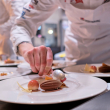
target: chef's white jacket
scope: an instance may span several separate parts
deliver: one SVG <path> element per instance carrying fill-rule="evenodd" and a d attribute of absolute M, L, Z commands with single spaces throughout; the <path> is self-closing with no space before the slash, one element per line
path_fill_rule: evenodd
<path fill-rule="evenodd" d="M 31 43 L 31 37 L 35 36 L 37 30 L 40 25 L 59 7 L 60 7 L 65 10 L 66 15 L 69 21 L 69 27 L 66 32 L 65 35 L 65 44 L 66 60 L 71 61 L 76 61 L 81 64 L 82 63 L 92 63 L 109 62 L 110 60 L 110 4 L 109 0 L 31 0 L 31 2 L 27 3 L 24 7 L 21 15 L 15 20 L 15 24 L 12 29 L 11 35 L 11 39 L 13 43 L 15 52 L 17 52 L 17 47 L 22 41 L 26 41 L 30 43 Z M 86 58 L 84 57 L 87 56 Z"/>
<path fill-rule="evenodd" d="M 0 55 L 2 54 L 6 54 L 11 58 L 13 59 L 17 57 L 15 55 L 12 48 L 12 44 L 10 40 L 10 33 L 12 26 L 14 23 L 15 18 L 19 16 L 20 16 L 21 13 L 24 5 L 31 0 L 0 0 Z"/>

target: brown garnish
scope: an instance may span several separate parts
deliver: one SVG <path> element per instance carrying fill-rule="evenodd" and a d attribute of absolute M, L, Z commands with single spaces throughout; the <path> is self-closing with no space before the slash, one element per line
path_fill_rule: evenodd
<path fill-rule="evenodd" d="M 0 73 L 0 76 L 6 76 L 8 74 L 6 73 Z"/>
<path fill-rule="evenodd" d="M 103 73 L 107 73 L 110 72 L 110 66 L 104 63 L 101 64 L 103 65 L 98 68 L 99 72 Z"/>
<path fill-rule="evenodd" d="M 64 83 L 62 83 L 61 87 L 60 85 L 61 88 L 66 87 L 66 84 Z"/>

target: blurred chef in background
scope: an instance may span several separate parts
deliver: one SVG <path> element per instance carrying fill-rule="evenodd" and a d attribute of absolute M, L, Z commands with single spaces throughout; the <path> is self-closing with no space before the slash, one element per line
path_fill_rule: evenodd
<path fill-rule="evenodd" d="M 45 21 L 58 7 L 58 6 L 65 10 L 67 16 L 69 21 L 69 28 L 67 29 L 65 38 L 66 58 L 67 61 L 77 61 L 78 64 L 87 63 L 95 63 L 110 62 L 110 0 L 30 0 L 32 1 L 25 5 L 22 13 L 20 17 L 16 19 L 15 24 L 12 29 L 11 35 L 11 39 L 13 43 L 15 51 L 17 54 L 22 55 L 29 64 L 34 72 L 39 72 L 39 75 L 47 74 L 51 71 L 52 59 L 52 51 L 48 48 L 44 46 L 37 47 L 33 47 L 32 43 L 31 42 L 31 37 L 35 36 L 37 28 L 43 23 L 41 22 Z"/>
<path fill-rule="evenodd" d="M 12 48 L 12 44 L 10 40 L 10 31 L 12 27 L 12 26 L 14 23 L 15 18 L 19 16 L 20 16 L 21 13 L 23 9 L 24 4 L 25 4 L 31 0 L 0 0 L 0 55 L 2 55 L 0 56 L 5 55 L 11 59 L 16 59 L 16 54 L 14 54 L 14 52 Z"/>

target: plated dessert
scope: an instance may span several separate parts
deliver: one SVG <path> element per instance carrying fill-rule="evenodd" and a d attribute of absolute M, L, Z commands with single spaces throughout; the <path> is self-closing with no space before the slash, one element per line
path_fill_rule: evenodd
<path fill-rule="evenodd" d="M 73 74 L 65 74 L 65 75 L 67 79 L 62 84 L 64 83 L 66 84 L 66 88 L 65 86 L 61 88 L 56 88 L 52 90 L 44 90 L 40 88 L 41 83 L 42 84 L 46 85 L 42 82 L 45 81 L 51 81 L 51 79 L 48 79 L 48 76 L 47 77 L 46 76 L 47 80 L 45 80 L 45 77 L 42 77 L 36 74 L 37 75 L 28 75 L 20 77 L 10 78 L 6 80 L 0 81 L 0 100 L 4 102 L 14 103 L 19 104 L 39 105 L 50 104 L 55 104 L 68 102 L 81 100 L 84 99 L 92 97 L 102 93 L 107 89 L 107 83 L 101 79 L 99 78 L 93 77 L 86 75 L 82 75 L 76 74 L 78 75 L 71 73 Z M 29 91 L 28 87 L 28 83 L 32 80 L 37 80 L 34 82 L 36 86 L 33 88 L 37 90 L 32 90 L 32 87 L 30 91 Z M 21 86 L 21 88 L 20 88 L 17 83 L 18 81 Z M 50 87 L 50 82 L 48 82 L 47 85 L 49 84 Z M 53 78 L 53 76 L 49 76 L 51 78 Z M 25 89 L 22 88 L 27 88 L 27 90 Z M 25 91 L 26 92 L 21 92 L 23 91 L 21 90 Z M 63 77 L 60 78 L 63 79 Z M 61 83 L 61 81 L 59 82 Z M 30 92 L 27 92 L 28 91 Z"/>
<path fill-rule="evenodd" d="M 27 87 L 29 88 L 26 89 L 22 87 L 18 82 L 18 84 L 21 89 L 26 92 L 37 92 L 38 90 L 45 91 L 51 91 L 55 90 L 60 89 L 66 86 L 67 85 L 63 82 L 66 80 L 65 74 L 61 71 L 59 70 L 55 70 L 55 72 L 54 70 L 51 76 L 50 75 L 46 75 L 43 80 L 44 81 L 39 82 L 41 81 L 36 80 L 32 80 L 28 82 Z"/>
<path fill-rule="evenodd" d="M 53 61 L 52 66 L 58 66 L 59 63 L 54 63 Z"/>
<path fill-rule="evenodd" d="M 4 62 L 5 64 L 10 63 L 15 63 L 15 61 L 8 58 L 8 60 L 7 58 Z"/>
<path fill-rule="evenodd" d="M 98 73 L 96 72 L 102 73 L 106 73 L 110 72 L 110 66 L 104 63 L 102 63 L 102 66 L 97 67 L 93 65 L 89 66 L 90 65 L 86 64 L 84 70 L 85 72 L 94 73 Z"/>
<path fill-rule="evenodd" d="M 104 63 L 103 62 L 102 66 L 101 66 L 98 68 L 99 72 L 104 73 L 106 73 L 110 72 L 110 66 Z"/>
<path fill-rule="evenodd" d="M 0 76 L 6 76 L 8 74 L 4 72 L 2 73 L 0 73 Z"/>
<path fill-rule="evenodd" d="M 4 63 L 7 64 L 17 63 L 20 64 L 18 63 L 23 63 L 23 61 L 17 60 L 12 60 L 9 58 L 5 60 Z"/>

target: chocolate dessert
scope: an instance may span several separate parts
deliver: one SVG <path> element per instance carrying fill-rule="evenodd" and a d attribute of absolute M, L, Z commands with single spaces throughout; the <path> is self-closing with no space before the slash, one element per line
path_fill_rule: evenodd
<path fill-rule="evenodd" d="M 60 88 L 62 84 L 63 83 L 57 80 L 52 80 L 54 79 L 50 80 L 47 80 L 43 82 L 40 84 L 40 88 L 46 91 L 54 90 Z"/>
<path fill-rule="evenodd" d="M 101 64 L 103 65 L 98 68 L 100 70 L 98 71 L 102 73 L 106 73 L 110 72 L 110 66 L 104 63 Z"/>

